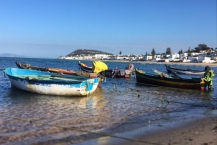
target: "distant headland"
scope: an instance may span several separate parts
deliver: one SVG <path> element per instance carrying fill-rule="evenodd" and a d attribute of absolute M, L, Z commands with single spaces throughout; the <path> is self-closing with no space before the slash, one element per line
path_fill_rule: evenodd
<path fill-rule="evenodd" d="M 8 53 L 2 53 L 1 55 L 0 53 L 0 57 L 18 57 L 27 58 L 27 56 L 21 55 L 12 54 Z"/>
<path fill-rule="evenodd" d="M 71 53 L 65 56 L 68 57 L 83 56 L 85 56 L 99 54 L 114 55 L 111 53 L 109 53 L 101 51 L 88 49 L 80 49 L 76 50 Z"/>

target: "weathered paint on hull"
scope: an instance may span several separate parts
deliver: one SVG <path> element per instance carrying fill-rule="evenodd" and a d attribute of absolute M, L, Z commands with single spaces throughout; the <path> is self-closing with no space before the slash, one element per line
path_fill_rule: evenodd
<path fill-rule="evenodd" d="M 96 89 L 99 83 L 89 84 L 90 86 L 83 85 L 83 86 L 79 84 L 64 84 L 66 85 L 60 84 L 39 84 L 35 83 L 35 84 L 28 83 L 28 80 L 22 79 L 14 79 L 10 77 L 9 78 L 10 80 L 12 85 L 20 89 L 25 90 L 31 92 L 42 94 L 53 95 L 57 95 L 72 96 L 76 96 L 85 95 L 93 93 Z M 86 87 L 92 87 L 89 91 L 85 90 L 88 88 Z"/>
<path fill-rule="evenodd" d="M 76 76 L 64 75 L 60 75 L 60 76 L 53 73 L 46 72 L 34 70 L 25 69 L 13 68 L 8 68 L 4 70 L 5 73 L 8 77 L 11 82 L 11 85 L 16 87 L 20 89 L 41 94 L 58 95 L 65 95 L 72 96 L 85 95 L 93 93 L 96 89 L 99 83 L 100 79 L 98 78 L 88 78 Z"/>

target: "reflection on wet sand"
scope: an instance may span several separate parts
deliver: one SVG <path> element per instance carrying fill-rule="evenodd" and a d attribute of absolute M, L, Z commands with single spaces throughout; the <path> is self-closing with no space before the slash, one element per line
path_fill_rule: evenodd
<path fill-rule="evenodd" d="M 98 108 L 96 109 L 103 108 L 105 106 L 106 102 L 104 93 L 102 89 L 100 88 L 98 88 L 92 95 L 85 97 L 81 98 L 79 103 L 79 107 L 82 108 L 90 109 L 94 109 Z"/>
<path fill-rule="evenodd" d="M 7 143 L 11 144 L 15 143 L 18 144 L 23 142 L 20 140 L 24 140 L 28 144 L 44 142 L 48 145 L 51 140 L 51 142 L 62 143 L 71 142 L 72 140 L 76 142 L 85 137 L 79 137 L 80 135 L 89 134 L 90 131 L 99 130 L 103 130 L 105 126 L 104 122 L 106 122 L 109 117 L 108 113 L 109 108 L 105 107 L 106 102 L 103 90 L 99 87 L 96 92 L 86 97 L 64 97 L 41 95 L 36 94 L 12 89 L 8 94 L 9 96 L 5 98 L 10 98 L 9 102 L 15 103 L 13 105 L 5 103 L 1 110 L 0 129 L 3 134 L 4 132 L 4 137 L 1 137 L 0 143 Z M 9 134 L 13 131 L 13 135 Z"/>

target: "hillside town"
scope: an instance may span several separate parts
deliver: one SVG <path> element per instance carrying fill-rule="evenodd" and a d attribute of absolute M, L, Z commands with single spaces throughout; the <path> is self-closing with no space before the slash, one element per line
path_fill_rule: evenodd
<path fill-rule="evenodd" d="M 111 60 L 132 61 L 145 61 L 166 62 L 172 62 L 199 63 L 216 63 L 217 61 L 217 48 L 213 49 L 214 48 L 210 48 L 205 44 L 199 44 L 198 47 L 193 48 L 195 49 L 190 49 L 190 47 L 187 51 L 183 52 L 181 49 L 178 53 L 172 52 L 170 48 L 166 48 L 166 53 L 155 53 L 154 47 L 150 55 L 149 53 L 137 55 L 133 54 L 129 55 L 123 55 L 121 51 L 117 54 L 112 54 L 100 51 L 94 50 L 80 49 L 73 52 L 66 56 L 60 56 L 59 59 L 81 60 Z"/>

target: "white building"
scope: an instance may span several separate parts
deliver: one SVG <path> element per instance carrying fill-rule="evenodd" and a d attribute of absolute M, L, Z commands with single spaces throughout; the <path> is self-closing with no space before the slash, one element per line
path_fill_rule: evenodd
<path fill-rule="evenodd" d="M 143 59 L 146 61 L 152 60 L 153 56 L 152 58 L 152 55 L 144 55 Z"/>
<path fill-rule="evenodd" d="M 87 55 L 83 55 L 85 54 L 81 55 L 73 56 L 63 57 L 59 57 L 59 59 L 63 59 L 78 60 L 88 60 L 91 59 L 89 60 L 94 59 L 101 59 L 99 60 L 104 59 L 108 59 L 112 56 L 111 55 L 103 54 Z"/>

